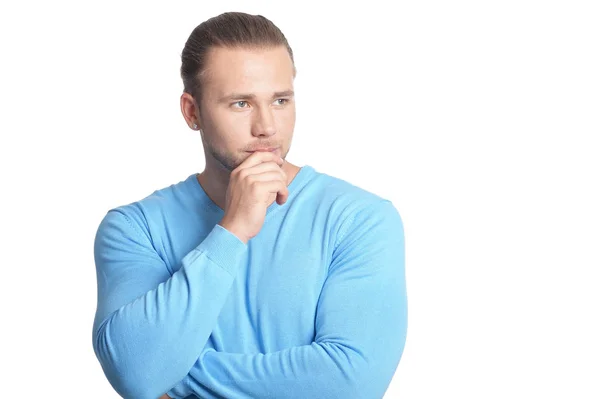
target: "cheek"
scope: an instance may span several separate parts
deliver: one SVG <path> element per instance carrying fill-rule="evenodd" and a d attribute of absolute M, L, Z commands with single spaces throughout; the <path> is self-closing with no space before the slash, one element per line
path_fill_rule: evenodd
<path fill-rule="evenodd" d="M 245 131 L 247 131 L 249 127 L 249 118 L 240 113 L 233 113 L 224 111 L 226 112 L 215 112 L 211 115 L 210 122 L 211 131 L 214 132 L 214 135 L 220 143 L 226 144 L 233 143 L 241 137 L 243 137 Z"/>
<path fill-rule="evenodd" d="M 215 117 L 221 125 L 226 126 L 230 128 L 234 128 L 238 126 L 243 126 L 248 123 L 251 119 L 251 112 L 238 112 L 233 110 L 229 110 L 225 108 L 219 108 L 215 113 Z"/>
<path fill-rule="evenodd" d="M 295 106 L 294 108 L 290 108 L 283 111 L 278 115 L 278 122 L 279 126 L 287 130 L 288 130 L 293 127 L 294 123 L 295 123 L 296 115 Z"/>

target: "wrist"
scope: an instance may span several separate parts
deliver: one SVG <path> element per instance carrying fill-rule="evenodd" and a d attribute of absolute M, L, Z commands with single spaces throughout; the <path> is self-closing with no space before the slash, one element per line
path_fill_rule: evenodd
<path fill-rule="evenodd" d="M 234 235 L 241 241 L 245 244 L 247 244 L 249 240 L 250 239 L 240 232 L 240 230 L 230 223 L 221 221 L 221 222 L 217 223 L 222 227 L 227 230 L 232 234 Z"/>

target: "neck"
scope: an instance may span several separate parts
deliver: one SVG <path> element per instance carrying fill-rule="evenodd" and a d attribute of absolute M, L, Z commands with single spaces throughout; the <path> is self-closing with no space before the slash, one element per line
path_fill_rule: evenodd
<path fill-rule="evenodd" d="M 225 169 L 217 167 L 211 167 L 207 164 L 203 172 L 197 175 L 197 180 L 211 200 L 224 211 L 226 200 L 226 194 L 230 179 L 230 172 Z M 282 167 L 287 176 L 287 180 L 286 185 L 289 186 L 300 169 L 301 168 L 284 160 Z M 275 199 L 277 195 L 273 194 L 269 203 L 272 203 Z"/>

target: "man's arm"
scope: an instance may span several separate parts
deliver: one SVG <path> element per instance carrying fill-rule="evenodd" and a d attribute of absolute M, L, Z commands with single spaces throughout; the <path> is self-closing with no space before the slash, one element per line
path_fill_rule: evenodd
<path fill-rule="evenodd" d="M 205 240 L 183 258 L 181 268 L 171 276 L 166 265 L 154 249 L 148 233 L 144 229 L 142 216 L 133 210 L 126 214 L 119 210 L 110 210 L 100 224 L 95 238 L 94 249 L 98 288 L 98 301 L 93 331 L 93 348 L 107 378 L 115 390 L 124 398 L 155 399 L 169 390 L 184 378 L 204 347 L 217 321 L 247 247 L 243 242 L 219 225 L 215 226 Z"/>
<path fill-rule="evenodd" d="M 169 396 L 179 399 L 191 394 L 206 398 L 246 398 L 250 397 L 295 398 L 382 398 L 396 369 L 404 348 L 407 329 L 407 305 L 404 264 L 405 254 L 403 225 L 399 214 L 390 201 L 383 201 L 360 212 L 348 222 L 335 250 L 330 268 L 318 302 L 315 322 L 316 334 L 314 343 L 265 354 L 260 353 L 252 354 L 218 352 L 211 348 L 205 348 L 185 379 L 169 392 Z"/>

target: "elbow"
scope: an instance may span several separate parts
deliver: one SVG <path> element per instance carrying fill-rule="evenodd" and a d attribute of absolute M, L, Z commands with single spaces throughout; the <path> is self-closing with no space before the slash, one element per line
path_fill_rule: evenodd
<path fill-rule="evenodd" d="M 150 370 L 141 369 L 133 370 L 116 362 L 111 359 L 101 359 L 100 362 L 105 375 L 110 384 L 117 393 L 123 398 L 142 399 L 157 399 L 163 393 L 168 389 L 160 390 L 158 381 L 149 379 L 145 372 Z"/>
<path fill-rule="evenodd" d="M 141 398 L 149 397 L 147 392 L 140 392 L 144 385 L 137 374 L 127 365 L 128 362 L 126 358 L 127 355 L 111 344 L 109 337 L 109 333 L 106 328 L 106 322 L 94 332 L 93 338 L 95 354 L 100 364 L 106 378 L 116 392 L 121 396 L 125 398 Z"/>
<path fill-rule="evenodd" d="M 345 380 L 345 383 L 339 385 L 344 387 L 339 398 L 345 398 L 366 399 L 383 398 L 390 384 L 398 363 L 394 364 L 375 361 L 370 361 L 362 359 L 352 371 Z"/>
<path fill-rule="evenodd" d="M 157 363 L 152 361 L 146 361 L 140 357 L 141 353 L 133 353 L 132 348 L 127 349 L 127 347 L 113 343 L 121 340 L 111 340 L 110 329 L 106 326 L 110 323 L 104 323 L 93 333 L 93 345 L 96 356 L 108 381 L 116 392 L 123 398 L 148 399 L 157 399 L 170 388 L 167 376 L 158 374 L 156 369 L 150 369 L 150 365 Z M 175 380 L 171 385 L 175 384 Z"/>
<path fill-rule="evenodd" d="M 330 350 L 329 354 L 334 363 L 335 374 L 328 384 L 337 386 L 337 392 L 331 397 L 342 398 L 350 398 L 363 399 L 382 398 L 387 390 L 399 363 L 404 346 L 402 341 L 397 348 L 388 348 L 388 350 L 368 353 L 359 349 L 340 344 L 334 344 L 335 350 Z"/>
<path fill-rule="evenodd" d="M 348 398 L 365 399 L 382 398 L 389 385 L 390 379 L 387 378 L 388 373 L 379 363 L 375 364 L 365 359 L 361 359 L 355 367 L 344 385 L 345 389 L 340 397 Z"/>
<path fill-rule="evenodd" d="M 160 395 L 152 390 L 141 381 L 133 379 L 117 378 L 119 379 L 109 379 L 109 381 L 116 392 L 122 397 L 126 399 L 130 398 L 133 399 L 157 399 Z"/>

